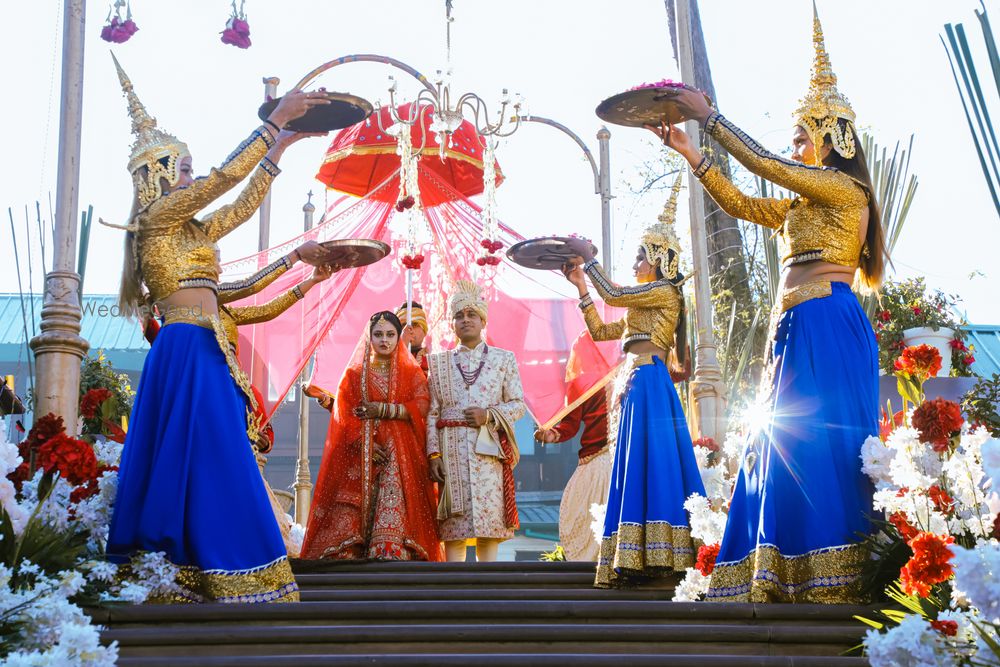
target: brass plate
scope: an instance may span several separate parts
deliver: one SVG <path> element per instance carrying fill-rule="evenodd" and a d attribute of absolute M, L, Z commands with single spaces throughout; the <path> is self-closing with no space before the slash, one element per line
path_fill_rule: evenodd
<path fill-rule="evenodd" d="M 328 252 L 323 262 L 335 265 L 341 268 L 356 268 L 366 266 L 381 260 L 391 253 L 391 249 L 387 244 L 380 241 L 365 239 L 338 239 L 319 243 Z"/>
<path fill-rule="evenodd" d="M 346 93 L 334 92 L 326 92 L 326 97 L 330 100 L 330 104 L 312 107 L 305 115 L 288 123 L 285 128 L 297 132 L 324 132 L 345 128 L 365 120 L 373 111 L 373 105 L 363 98 Z M 261 120 L 267 119 L 277 106 L 281 97 L 262 104 L 257 114 Z"/>
<path fill-rule="evenodd" d="M 597 251 L 596 247 L 585 239 L 574 237 L 543 237 L 519 242 L 511 246 L 506 253 L 508 258 L 515 263 L 526 268 L 544 270 L 559 270 L 571 257 L 580 256 L 589 243 L 592 254 L 596 255 Z"/>
<path fill-rule="evenodd" d="M 596 110 L 598 117 L 607 122 L 628 127 L 642 127 L 647 124 L 657 126 L 663 121 L 673 125 L 688 120 L 683 116 L 671 98 L 677 89 L 673 87 L 656 87 L 654 88 L 644 88 L 623 92 L 606 99 L 599 104 Z M 705 95 L 706 100 L 710 106 L 714 103 Z M 684 86 L 690 90 L 694 88 Z"/>

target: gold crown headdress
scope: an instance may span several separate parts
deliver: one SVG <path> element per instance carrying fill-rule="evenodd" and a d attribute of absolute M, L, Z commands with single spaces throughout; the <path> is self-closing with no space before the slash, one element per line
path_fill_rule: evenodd
<path fill-rule="evenodd" d="M 122 89 L 128 103 L 128 111 L 132 121 L 132 132 L 135 136 L 128 164 L 128 170 L 132 175 L 139 203 L 143 207 L 147 206 L 162 195 L 160 179 L 164 178 L 172 188 L 177 184 L 180 176 L 179 163 L 182 158 L 190 156 L 187 145 L 174 136 L 159 129 L 155 118 L 150 116 L 134 92 L 132 83 L 112 52 L 112 57 L 119 77 Z M 148 172 L 144 175 L 138 172 L 143 166 Z"/>
<path fill-rule="evenodd" d="M 682 249 L 674 228 L 674 223 L 676 218 L 678 197 L 681 189 L 683 171 L 678 171 L 670 196 L 658 218 L 658 222 L 648 227 L 641 239 L 641 244 L 646 254 L 647 261 L 654 266 L 658 266 L 665 279 L 673 281 L 679 277 L 679 256 Z"/>
<path fill-rule="evenodd" d="M 808 93 L 800 102 L 800 108 L 795 112 L 796 122 L 804 128 L 814 145 L 818 162 L 820 149 L 828 134 L 834 150 L 843 157 L 847 159 L 853 158 L 856 152 L 854 137 L 852 131 L 843 131 L 838 122 L 842 118 L 852 127 L 856 117 L 848 100 L 837 88 L 837 78 L 833 71 L 825 45 L 824 37 L 816 6 L 814 1 L 814 27 L 813 40 L 815 53 Z"/>
<path fill-rule="evenodd" d="M 456 313 L 468 308 L 473 308 L 480 316 L 485 323 L 487 319 L 488 307 L 487 302 L 482 298 L 480 286 L 471 281 L 465 280 L 457 280 L 454 285 L 448 302 L 449 308 L 449 312 L 453 318 Z"/>

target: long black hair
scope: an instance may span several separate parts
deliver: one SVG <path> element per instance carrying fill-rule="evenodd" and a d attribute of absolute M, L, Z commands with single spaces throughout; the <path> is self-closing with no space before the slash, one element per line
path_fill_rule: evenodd
<path fill-rule="evenodd" d="M 841 118 L 838 123 L 842 132 L 850 133 L 856 147 L 855 155 L 849 159 L 843 157 L 833 149 L 822 160 L 823 166 L 833 167 L 849 175 L 862 184 L 867 192 L 869 203 L 869 218 L 863 250 L 859 265 L 861 286 L 871 291 L 876 291 L 880 285 L 885 271 L 888 253 L 885 243 L 882 220 L 866 158 L 859 138 L 852 124 Z"/>

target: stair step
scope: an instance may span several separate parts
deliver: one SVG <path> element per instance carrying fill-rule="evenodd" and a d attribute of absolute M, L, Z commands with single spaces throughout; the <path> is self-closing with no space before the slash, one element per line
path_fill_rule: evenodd
<path fill-rule="evenodd" d="M 201 653 L 294 655 L 303 652 L 314 653 L 317 646 L 323 646 L 337 654 L 349 646 L 355 653 L 436 652 L 442 651 L 509 652 L 514 644 L 521 650 L 543 653 L 563 652 L 567 644 L 582 646 L 597 645 L 604 651 L 659 652 L 668 645 L 677 653 L 704 652 L 708 649 L 718 653 L 767 653 L 782 644 L 791 645 L 798 653 L 836 655 L 859 642 L 864 632 L 862 624 L 821 626 L 799 628 L 741 624 L 623 626 L 619 625 L 539 624 L 515 624 L 488 626 L 470 624 L 436 625 L 243 626 L 155 627 L 113 629 L 103 632 L 102 639 L 106 642 L 117 641 L 125 654 L 182 655 Z"/>
<path fill-rule="evenodd" d="M 581 561 L 561 561 L 551 562 L 527 561 L 459 562 L 393 561 L 307 560 L 291 559 L 292 570 L 296 575 L 316 573 L 355 572 L 371 573 L 402 572 L 424 573 L 439 572 L 467 572 L 482 573 L 487 572 L 538 573 L 569 572 L 594 574 L 596 566 L 595 562 Z"/>
<path fill-rule="evenodd" d="M 865 667 L 869 662 L 862 658 L 819 656 L 735 656 L 708 654 L 703 655 L 606 653 L 570 653 L 541 655 L 519 652 L 513 653 L 479 654 L 468 653 L 410 654 L 356 654 L 288 656 L 282 659 L 280 665 L 290 667 L 324 667 L 328 665 L 383 665 L 407 667 L 467 666 L 488 667 L 522 667 L 526 665 L 541 667 L 619 667 L 625 662 L 635 667 L 670 665 L 674 667 Z M 190 657 L 172 656 L 168 657 L 121 657 L 118 662 L 119 667 L 272 667 L 276 664 L 273 656 L 236 656 Z"/>
<path fill-rule="evenodd" d="M 225 622 L 256 623 L 346 622 L 351 625 L 368 621 L 384 622 L 388 619 L 426 623 L 479 621 L 492 623 L 554 620 L 573 623 L 613 622 L 646 623 L 741 620 L 748 621 L 764 619 L 786 623 L 853 621 L 854 615 L 872 615 L 873 607 L 852 605 L 720 603 L 651 601 L 645 600 L 479 600 L 421 601 L 402 600 L 347 602 L 304 602 L 296 604 L 256 605 L 203 604 L 197 605 L 134 605 L 110 607 L 89 610 L 96 623 L 104 625 Z"/>
<path fill-rule="evenodd" d="M 430 572 L 390 572 L 381 573 L 322 573 L 297 575 L 296 580 L 300 587 L 310 589 L 336 587 L 356 588 L 361 587 L 384 588 L 416 587 L 429 588 L 456 587 L 460 586 L 477 588 L 508 587 L 538 588 L 545 587 L 566 587 L 593 588 L 594 573 L 561 572 L 547 573 L 484 572 L 466 572 L 462 571 L 446 574 Z"/>
<path fill-rule="evenodd" d="M 626 591 L 589 588 L 552 587 L 548 588 L 456 588 L 443 586 L 431 588 L 384 588 L 338 588 L 310 587 L 301 589 L 302 602 L 367 601 L 408 600 L 415 601 L 448 600 L 625 600 L 669 601 L 673 595 L 672 589 Z"/>

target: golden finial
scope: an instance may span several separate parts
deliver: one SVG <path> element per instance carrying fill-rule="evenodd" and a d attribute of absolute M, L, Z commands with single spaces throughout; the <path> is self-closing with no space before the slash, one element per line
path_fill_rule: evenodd
<path fill-rule="evenodd" d="M 670 280 L 677 278 L 678 274 L 678 257 L 681 251 L 680 243 L 674 228 L 676 218 L 678 198 L 682 185 L 683 170 L 678 170 L 677 176 L 671 189 L 671 194 L 658 217 L 658 222 L 648 227 L 642 236 L 641 244 L 646 254 L 647 260 L 652 264 L 659 267 L 664 277 Z"/>
<path fill-rule="evenodd" d="M 837 121 L 842 119 L 853 125 L 856 116 L 848 100 L 837 88 L 837 78 L 833 70 L 825 44 L 825 39 L 816 4 L 814 0 L 813 36 L 814 56 L 808 93 L 800 102 L 800 106 L 795 114 L 796 122 L 804 128 L 815 146 L 817 153 L 828 135 L 833 147 L 839 154 L 848 159 L 852 158 L 856 151 L 853 134 L 842 130 Z"/>

